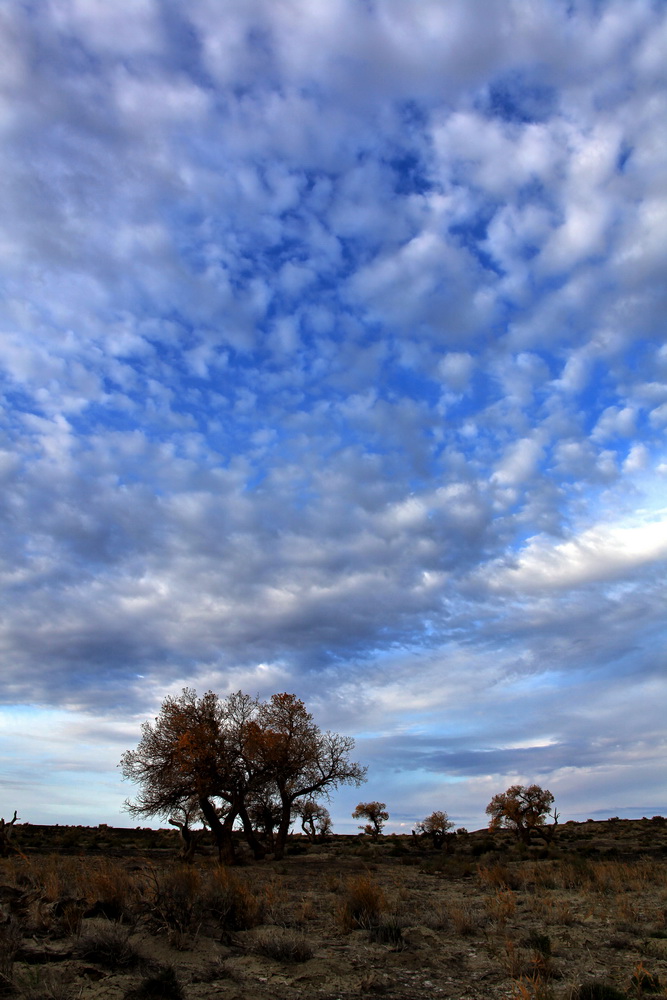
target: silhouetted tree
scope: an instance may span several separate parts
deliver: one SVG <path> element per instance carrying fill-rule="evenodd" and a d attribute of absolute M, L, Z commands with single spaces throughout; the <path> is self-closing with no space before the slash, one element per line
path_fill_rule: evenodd
<path fill-rule="evenodd" d="M 12 852 L 17 850 L 11 843 L 11 839 L 14 826 L 17 821 L 17 812 L 15 809 L 12 821 L 6 822 L 4 818 L 0 818 L 0 857 L 7 858 Z"/>
<path fill-rule="evenodd" d="M 423 835 L 429 837 L 432 841 L 434 848 L 440 849 L 445 841 L 448 831 L 453 828 L 454 824 L 449 820 L 446 812 L 442 811 L 435 811 L 416 825 L 417 831 Z"/>
<path fill-rule="evenodd" d="M 136 801 L 125 803 L 131 815 L 172 817 L 194 801 L 212 833 L 221 863 L 235 862 L 233 831 L 235 822 L 241 821 L 248 842 L 256 857 L 262 857 L 268 848 L 258 833 L 257 815 L 250 815 L 262 801 L 275 803 L 268 838 L 276 858 L 283 856 L 295 800 L 320 792 L 327 793 L 341 783 L 361 783 L 365 778 L 365 769 L 348 758 L 355 744 L 351 738 L 320 731 L 300 700 L 291 694 L 275 695 L 266 703 L 239 692 L 221 699 L 211 691 L 199 699 L 193 689 L 185 689 L 179 698 L 166 698 L 154 723 L 144 723 L 138 749 L 124 753 L 120 765 L 124 776 L 141 786 Z M 275 807 L 280 809 L 276 830 Z"/>
<path fill-rule="evenodd" d="M 359 803 L 352 814 L 352 818 L 367 818 L 370 822 L 365 825 L 360 825 L 359 828 L 374 839 L 377 839 L 381 833 L 383 825 L 389 818 L 389 814 L 386 810 L 386 803 L 374 801 L 373 802 Z"/>
<path fill-rule="evenodd" d="M 355 745 L 352 738 L 329 732 L 322 733 L 313 721 L 312 715 L 308 713 L 303 702 L 292 694 L 276 694 L 260 706 L 258 714 L 260 759 L 270 782 L 276 788 L 282 807 L 282 814 L 274 842 L 274 856 L 279 859 L 283 856 L 294 804 L 298 799 L 311 797 L 315 793 L 327 794 L 334 788 L 342 784 L 360 784 L 365 780 L 366 768 L 348 759 Z"/>
<path fill-rule="evenodd" d="M 548 828 L 545 825 L 545 820 L 551 813 L 554 797 L 550 792 L 534 784 L 530 786 L 512 785 L 506 792 L 495 795 L 487 807 L 486 812 L 490 817 L 489 830 L 495 830 L 503 827 L 510 830 L 525 844 L 529 844 L 533 833 L 543 835 Z M 554 826 L 558 823 L 558 814 L 554 810 Z"/>
<path fill-rule="evenodd" d="M 310 841 L 314 843 L 324 840 L 331 831 L 332 823 L 329 811 L 321 804 L 311 799 L 295 803 L 296 811 L 301 820 L 301 828 Z"/>

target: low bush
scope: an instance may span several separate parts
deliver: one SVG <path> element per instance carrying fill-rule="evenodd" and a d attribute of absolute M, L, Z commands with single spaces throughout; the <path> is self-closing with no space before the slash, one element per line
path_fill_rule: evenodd
<path fill-rule="evenodd" d="M 154 972 L 148 973 L 137 986 L 129 989 L 124 995 L 123 1000 L 184 1000 L 185 996 L 183 988 L 178 979 L 175 970 L 170 966 L 165 966 Z"/>
<path fill-rule="evenodd" d="M 346 930 L 351 930 L 355 928 L 363 928 L 368 929 L 379 922 L 380 914 L 387 909 L 386 899 L 380 886 L 373 880 L 369 874 L 364 874 L 350 879 L 345 883 L 344 897 L 338 909 L 338 919 L 341 926 Z"/>
<path fill-rule="evenodd" d="M 129 940 L 129 933 L 126 927 L 114 922 L 104 922 L 88 928 L 79 938 L 76 947 L 76 952 L 78 956 L 88 961 L 102 965 L 107 968 L 113 970 L 130 968 L 138 964 L 142 959 L 141 955 Z"/>
<path fill-rule="evenodd" d="M 304 934 L 287 928 L 271 927 L 257 932 L 254 938 L 252 948 L 256 953 L 283 963 L 299 963 L 307 961 L 313 957 L 314 950 Z"/>

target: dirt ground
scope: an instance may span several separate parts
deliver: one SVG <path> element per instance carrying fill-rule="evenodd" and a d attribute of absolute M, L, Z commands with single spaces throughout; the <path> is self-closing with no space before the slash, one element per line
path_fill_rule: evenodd
<path fill-rule="evenodd" d="M 436 851 L 414 837 L 382 837 L 377 844 L 362 838 L 334 837 L 321 846 L 295 839 L 285 860 L 249 862 L 237 869 L 221 869 L 210 854 L 200 855 L 190 867 L 177 862 L 173 848 L 95 847 L 81 834 L 85 849 L 77 851 L 74 839 L 56 854 L 35 846 L 0 862 L 0 994 L 31 1000 L 130 1000 L 153 997 L 191 1000 L 318 997 L 327 1000 L 355 998 L 420 998 L 545 1000 L 658 996 L 667 995 L 667 824 L 659 819 L 564 825 L 551 845 L 521 850 L 504 834 L 492 838 L 484 831 L 452 838 L 449 851 Z"/>

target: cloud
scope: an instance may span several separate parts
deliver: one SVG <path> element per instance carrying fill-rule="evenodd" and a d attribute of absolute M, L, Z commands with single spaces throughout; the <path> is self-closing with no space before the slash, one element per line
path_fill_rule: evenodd
<path fill-rule="evenodd" d="M 580 726 L 567 707 L 656 677 L 660 660 L 665 408 L 664 175 L 664 11 L 647 0 L 552 5 L 385 0 L 382 4 L 233 1 L 221 12 L 211 0 L 106 5 L 92 0 L 54 0 L 36 17 L 28 4 L 0 10 L 0 180 L 5 208 L 0 223 L 0 407 L 0 539 L 2 702 L 32 706 L 74 744 L 87 718 L 114 727 L 154 711 L 164 693 L 185 685 L 297 690 L 334 726 L 368 735 L 368 751 L 387 777 L 402 753 L 419 778 L 420 809 L 442 767 L 466 806 L 510 775 L 556 774 L 579 804 L 588 775 L 600 774 L 625 797 L 624 760 L 645 775 L 657 736 L 639 750 L 639 709 L 619 750 L 606 742 L 620 725 L 616 708 Z M 513 723 L 527 691 L 535 695 L 520 739 Z M 541 706 L 556 699 L 560 715 L 553 732 Z M 459 745 L 460 715 L 478 720 Z"/>

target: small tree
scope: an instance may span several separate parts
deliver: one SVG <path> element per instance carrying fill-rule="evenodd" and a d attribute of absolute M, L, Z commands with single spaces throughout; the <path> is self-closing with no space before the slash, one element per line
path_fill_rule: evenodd
<path fill-rule="evenodd" d="M 449 820 L 446 812 L 442 811 L 434 811 L 433 813 L 417 824 L 416 829 L 423 835 L 431 838 L 434 848 L 440 849 L 445 841 L 447 833 L 454 826 L 453 822 Z"/>
<path fill-rule="evenodd" d="M 359 803 L 352 814 L 352 818 L 366 818 L 371 822 L 358 826 L 363 832 L 369 835 L 375 840 L 378 838 L 382 831 L 383 824 L 388 820 L 389 814 L 386 810 L 386 805 L 384 802 L 372 801 L 374 802 Z"/>
<path fill-rule="evenodd" d="M 12 821 L 6 822 L 4 818 L 0 818 L 0 857 L 7 858 L 13 852 L 20 853 L 10 842 L 14 826 L 17 821 L 17 811 L 15 809 Z"/>
<path fill-rule="evenodd" d="M 321 804 L 311 799 L 295 802 L 295 810 L 301 821 L 301 828 L 308 839 L 313 843 L 321 842 L 331 833 L 332 823 L 329 811 Z"/>
<path fill-rule="evenodd" d="M 546 816 L 550 816 L 555 797 L 550 792 L 535 784 L 530 786 L 511 786 L 506 792 L 495 795 L 487 807 L 485 812 L 490 816 L 489 829 L 493 831 L 502 828 L 510 829 L 522 843 L 529 844 L 533 834 L 543 834 L 549 829 L 545 825 Z M 554 810 L 554 827 L 557 823 L 558 815 Z"/>

